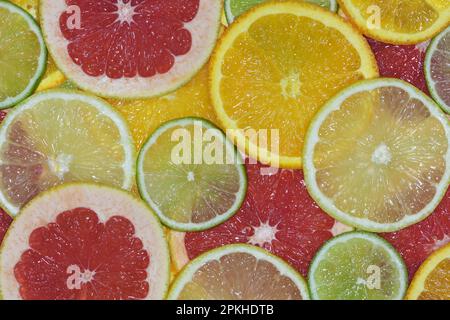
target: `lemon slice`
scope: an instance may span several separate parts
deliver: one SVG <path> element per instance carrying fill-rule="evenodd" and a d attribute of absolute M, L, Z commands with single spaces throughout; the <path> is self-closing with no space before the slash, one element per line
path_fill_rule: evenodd
<path fill-rule="evenodd" d="M 33 96 L 9 112 L 0 129 L 0 204 L 12 215 L 16 215 L 22 206 L 39 193 L 55 185 L 72 182 L 95 182 L 130 190 L 134 179 L 134 167 L 135 155 L 133 142 L 127 126 L 119 114 L 103 101 L 95 97 L 69 90 L 50 90 Z"/>
<path fill-rule="evenodd" d="M 307 140 L 304 152 L 304 163 L 305 179 L 309 192 L 325 211 L 342 222 L 364 230 L 379 232 L 396 231 L 425 219 L 437 207 L 449 186 L 450 178 L 450 127 L 449 122 L 442 110 L 430 99 L 416 88 L 402 81 L 393 78 L 362 81 L 344 90 L 326 104 L 313 121 L 307 135 Z"/>

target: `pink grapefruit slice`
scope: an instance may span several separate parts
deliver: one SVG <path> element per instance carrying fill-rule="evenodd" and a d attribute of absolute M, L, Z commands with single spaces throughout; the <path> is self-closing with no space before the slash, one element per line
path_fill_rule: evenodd
<path fill-rule="evenodd" d="M 105 97 L 130 98 L 147 98 L 161 95 L 173 91 L 189 81 L 208 60 L 218 36 L 222 11 L 222 0 L 115 0 L 101 1 L 67 0 L 41 0 L 40 5 L 40 19 L 45 39 L 50 52 L 60 70 L 80 88 Z"/>
<path fill-rule="evenodd" d="M 230 244 L 244 243 L 261 247 L 282 258 L 299 271 L 302 275 L 306 276 L 310 262 L 319 248 L 333 236 L 349 230 L 347 227 L 337 222 L 326 214 L 317 206 L 309 195 L 304 184 L 302 172 L 298 170 L 279 170 L 261 165 L 247 164 L 248 184 L 247 196 L 241 208 L 235 216 L 221 225 L 207 231 L 182 233 L 170 231 L 169 241 L 173 263 L 178 270 L 191 260 L 209 250 Z"/>
<path fill-rule="evenodd" d="M 42 194 L 24 207 L 11 226 L 3 243 L 0 255 L 0 293 L 4 299 L 59 299 L 99 299 L 104 300 L 115 299 L 161 299 L 165 297 L 169 280 L 169 254 L 162 227 L 154 214 L 144 203 L 123 191 L 97 185 L 73 184 L 58 187 Z"/>

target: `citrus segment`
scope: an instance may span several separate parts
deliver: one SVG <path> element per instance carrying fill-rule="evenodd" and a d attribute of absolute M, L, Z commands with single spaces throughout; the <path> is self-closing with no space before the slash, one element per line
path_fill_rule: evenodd
<path fill-rule="evenodd" d="M 4 210 L 0 208 L 0 245 L 12 221 L 12 219 Z"/>
<path fill-rule="evenodd" d="M 380 232 L 395 231 L 416 223 L 426 218 L 438 205 L 447 190 L 450 179 L 450 127 L 447 119 L 436 104 L 414 87 L 400 80 L 389 79 L 366 80 L 347 88 L 327 103 L 314 120 L 308 132 L 304 158 L 305 177 L 309 192 L 324 210 L 342 222 L 366 230 Z"/>
<path fill-rule="evenodd" d="M 281 2 L 263 4 L 253 9 L 230 27 L 222 38 L 213 55 L 210 72 L 212 101 L 222 126 L 227 129 L 240 148 L 254 158 L 277 167 L 301 168 L 301 154 L 305 133 L 310 121 L 321 106 L 333 95 L 344 87 L 361 79 L 378 76 L 376 62 L 365 39 L 349 25 L 335 15 L 314 5 L 305 3 Z M 261 135 L 251 136 L 254 131 Z"/>
<path fill-rule="evenodd" d="M 155 216 L 142 202 L 125 192 L 101 186 L 80 184 L 58 187 L 37 197 L 24 208 L 11 226 L 2 246 L 0 258 L 0 290 L 4 299 L 58 299 L 78 299 L 82 300 L 101 299 L 163 299 L 167 290 L 169 275 L 169 263 L 168 252 L 162 228 Z"/>
<path fill-rule="evenodd" d="M 169 292 L 168 299 L 191 300 L 305 300 L 309 299 L 308 289 L 302 277 L 286 263 L 280 259 L 259 248 L 247 245 L 230 245 L 207 252 L 193 261 L 178 275 Z"/>

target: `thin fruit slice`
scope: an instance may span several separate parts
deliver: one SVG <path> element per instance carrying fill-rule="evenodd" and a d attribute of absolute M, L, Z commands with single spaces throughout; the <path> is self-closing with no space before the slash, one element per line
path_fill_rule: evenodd
<path fill-rule="evenodd" d="M 361 229 L 376 232 L 389 232 L 399 230 L 423 220 L 435 210 L 447 190 L 450 180 L 450 127 L 449 122 L 442 110 L 429 98 L 416 88 L 400 80 L 383 78 L 379 79 L 362 81 L 344 90 L 328 102 L 313 121 L 308 132 L 304 156 L 305 178 L 309 192 L 325 211 L 340 221 Z"/>
<path fill-rule="evenodd" d="M 450 18 L 450 2 L 446 0 L 345 0 L 338 0 L 339 5 L 343 10 L 346 16 L 352 20 L 364 34 L 372 38 L 385 42 L 395 44 L 416 44 L 428 40 L 432 38 L 448 25 Z"/>
<path fill-rule="evenodd" d="M 403 299 L 408 283 L 407 271 L 402 258 L 388 242 L 374 234 L 362 232 L 351 232 L 334 238 L 322 247 L 314 258 L 309 273 L 308 281 L 312 298 L 316 300 L 398 300 Z"/>
<path fill-rule="evenodd" d="M 229 245 L 205 253 L 188 264 L 178 276 L 169 291 L 168 299 L 177 300 L 309 300 L 307 285 L 301 275 L 281 259 L 260 248 L 248 245 Z"/>
<path fill-rule="evenodd" d="M 4 241 L 0 255 L 0 292 L 4 299 L 47 300 L 52 299 L 89 299 L 164 299 L 167 290 L 170 272 L 168 248 L 162 227 L 153 213 L 144 203 L 126 192 L 103 186 L 84 184 L 73 184 L 58 187 L 40 195 L 24 207 L 11 226 Z"/>
<path fill-rule="evenodd" d="M 435 101 L 448 113 L 450 113 L 450 26 L 432 41 L 426 55 L 425 64 L 425 73 L 428 87 Z"/>
<path fill-rule="evenodd" d="M 417 270 L 424 261 L 428 257 L 436 250 L 450 243 L 450 188 L 445 195 L 443 200 L 433 214 L 423 221 L 407 228 L 396 232 L 384 234 L 380 235 L 390 242 L 401 254 L 408 268 L 410 278 L 411 280 Z"/>
<path fill-rule="evenodd" d="M 156 98 L 140 100 L 110 100 L 109 102 L 121 113 L 128 123 L 136 144 L 139 150 L 144 143 L 153 132 L 167 121 L 185 117 L 197 117 L 204 118 L 215 123 L 217 122 L 214 110 L 210 101 L 208 86 L 208 68 L 205 66 L 189 83 L 171 94 Z"/>
<path fill-rule="evenodd" d="M 225 13 L 228 24 L 231 24 L 238 17 L 252 8 L 257 5 L 269 1 L 267 0 L 225 0 Z M 299 0 L 304 1 L 316 4 L 335 12 L 337 11 L 337 4 L 336 0 Z"/>
<path fill-rule="evenodd" d="M 127 0 L 98 1 L 94 3 L 81 0 L 41 0 L 40 5 L 40 14 L 42 27 L 49 50 L 60 70 L 80 88 L 107 97 L 132 98 L 147 98 L 162 95 L 175 90 L 189 81 L 207 61 L 214 46 L 219 32 L 222 4 L 221 0 L 176 0 L 172 1 L 154 0 L 133 1 Z"/>
<path fill-rule="evenodd" d="M 408 290 L 406 297 L 407 300 L 450 300 L 450 243 L 434 253 L 425 261 L 416 274 Z"/>
<path fill-rule="evenodd" d="M 210 230 L 202 232 L 193 232 L 185 233 L 171 232 L 169 238 L 172 260 L 179 271 L 184 265 L 206 251 L 226 245 L 237 243 L 245 243 L 261 247 L 285 260 L 304 276 L 306 276 L 311 261 L 318 249 L 330 238 L 349 229 L 334 220 L 321 210 L 310 197 L 303 181 L 303 173 L 298 170 L 280 170 L 257 164 L 247 164 L 248 189 L 245 201 L 236 215 L 224 223 Z"/>
<path fill-rule="evenodd" d="M 225 221 L 237 212 L 244 200 L 247 188 L 247 179 L 242 158 L 234 146 L 226 137 L 222 131 L 207 121 L 199 118 L 183 118 L 168 122 L 155 131 L 143 147 L 139 155 L 137 173 L 138 185 L 140 193 L 143 198 L 159 216 L 163 223 L 173 229 L 181 231 L 198 231 L 211 228 Z"/>
<path fill-rule="evenodd" d="M 350 25 L 334 14 L 315 5 L 301 2 L 269 2 L 254 8 L 233 24 L 224 34 L 212 58 L 210 73 L 212 101 L 222 126 L 235 141 L 241 150 L 245 150 L 249 156 L 265 164 L 285 168 L 301 168 L 302 164 L 301 156 L 306 130 L 313 116 L 327 100 L 341 89 L 358 80 L 378 76 L 376 61 L 365 39 Z"/>
<path fill-rule="evenodd" d="M 34 19 L 25 11 L 19 7 L 7 1 L 0 1 L 0 66 L 1 70 L 0 77 L 0 109 L 7 108 L 13 106 L 33 93 L 45 71 L 47 58 L 47 52 L 40 28 Z"/>
<path fill-rule="evenodd" d="M 131 188 L 135 174 L 134 166 L 135 152 L 131 136 L 125 123 L 118 113 L 103 101 L 95 97 L 69 90 L 50 90 L 33 96 L 9 112 L 0 129 L 0 201 L 4 209 L 15 216 L 21 207 L 40 192 L 59 184 L 71 182 L 96 182 L 127 189 Z"/>

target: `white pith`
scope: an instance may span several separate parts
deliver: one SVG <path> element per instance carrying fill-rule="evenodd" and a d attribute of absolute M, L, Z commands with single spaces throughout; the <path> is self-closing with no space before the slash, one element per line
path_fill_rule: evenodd
<path fill-rule="evenodd" d="M 117 20 L 121 23 L 126 23 L 130 25 L 133 21 L 133 17 L 135 13 L 135 8 L 138 6 L 133 6 L 131 1 L 125 3 L 124 0 L 117 0 L 117 5 L 116 3 L 118 17 Z"/>
<path fill-rule="evenodd" d="M 276 235 L 279 231 L 277 227 L 272 225 L 268 222 L 262 223 L 261 221 L 259 226 L 253 226 L 253 231 L 254 231 L 253 235 L 248 238 L 248 242 L 249 244 L 258 246 L 262 247 L 266 244 L 267 244 L 271 245 L 274 240 L 276 240 Z"/>
<path fill-rule="evenodd" d="M 372 155 L 372 162 L 376 164 L 383 165 L 387 165 L 391 162 L 392 158 L 392 156 L 391 152 L 389 148 L 386 144 L 382 143 L 375 150 Z"/>

